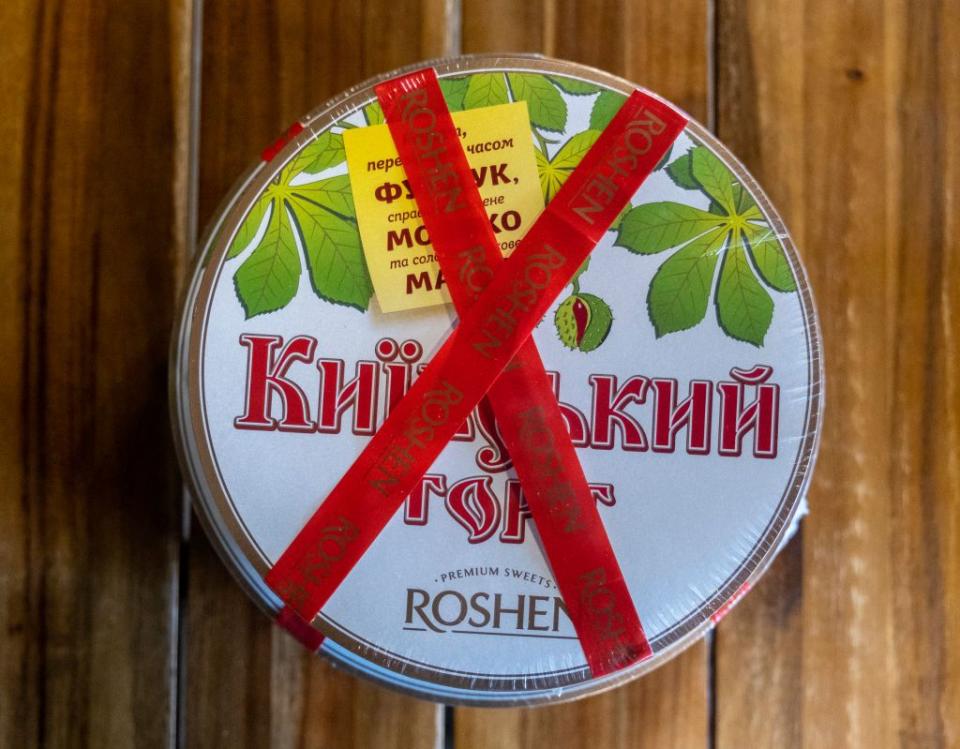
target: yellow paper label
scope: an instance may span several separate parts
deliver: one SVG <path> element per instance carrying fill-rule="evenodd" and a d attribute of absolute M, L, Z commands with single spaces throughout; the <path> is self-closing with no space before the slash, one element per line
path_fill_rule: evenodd
<path fill-rule="evenodd" d="M 425 227 L 406 181 L 406 177 L 387 124 L 362 128 L 347 129 L 344 134 L 347 162 L 364 254 L 381 311 L 391 312 L 447 303 L 450 298 Z M 543 210 L 544 202 L 539 182 L 526 102 L 518 102 L 454 113 L 452 117 L 502 252 L 507 256 Z"/>

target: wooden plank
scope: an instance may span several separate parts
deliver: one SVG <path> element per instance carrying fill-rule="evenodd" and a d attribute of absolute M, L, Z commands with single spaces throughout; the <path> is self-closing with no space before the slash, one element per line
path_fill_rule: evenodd
<path fill-rule="evenodd" d="M 0 342 L 6 353 L 0 372 L 0 406 L 7 415 L 0 436 L 0 633 L 0 745 L 14 747 L 169 747 L 174 741 L 179 504 L 165 398 L 167 349 L 174 305 L 175 272 L 184 247 L 175 229 L 176 122 L 183 104 L 170 84 L 180 62 L 177 51 L 186 11 L 184 2 L 101 2 L 41 3 L 11 0 L 0 5 L 4 42 L 0 49 L 0 136 L 5 144 L 5 177 L 0 186 L 0 251 L 5 271 L 0 282 Z"/>
<path fill-rule="evenodd" d="M 32 318 L 25 293 L 31 280 L 23 247 L 28 220 L 22 215 L 30 198 L 22 188 L 29 164 L 26 136 L 28 131 L 27 104 L 36 45 L 33 16 L 36 3 L 14 2 L 0 6 L 0 24 L 10 31 L 9 41 L 0 47 L 0 100 L 4 115 L 0 119 L 0 137 L 9 147 L 6 179 L 0 181 L 0 250 L 7 270 L 0 278 L 0 344 L 6 352 L 15 352 L 10 366 L 0 367 L 0 407 L 16 423 L 25 416 L 24 411 L 37 409 L 27 401 L 28 340 L 25 326 Z M 24 423 L 17 427 L 0 429 L 0 458 L 5 479 L 0 490 L 0 564 L 5 571 L 0 577 L 0 632 L 5 634 L 0 652 L 0 745 L 38 746 L 42 673 L 39 660 L 40 638 L 34 630 L 40 613 L 33 600 L 40 587 L 35 564 L 31 564 L 31 530 L 37 526 L 36 513 L 23 503 L 31 482 L 24 459 L 28 437 Z"/>
<path fill-rule="evenodd" d="M 499 52 L 536 52 L 595 66 L 623 76 L 668 97 L 696 118 L 706 122 L 708 93 L 707 0 L 686 0 L 647 2 L 636 0 L 593 0 L 589 2 L 532 2 L 519 4 L 504 0 L 465 0 L 462 4 L 463 27 L 462 40 L 464 53 Z"/>
<path fill-rule="evenodd" d="M 756 587 L 720 624 L 715 632 L 715 690 L 717 747 L 739 747 L 752 745 L 790 748 L 802 746 L 802 701 L 799 688 L 802 678 L 802 605 L 803 541 L 798 536 L 782 551 Z"/>
<path fill-rule="evenodd" d="M 386 2 L 322 4 L 264 0 L 207 0 L 204 15 L 199 195 L 201 224 L 208 220 L 232 183 L 276 136 L 296 119 L 340 91 L 368 77 L 426 57 L 444 54 L 448 42 L 443 0 L 427 0 L 415 5 Z M 336 670 L 323 659 L 308 654 L 254 607 L 215 555 L 199 526 L 195 526 L 190 541 L 188 612 L 185 625 L 186 661 L 185 742 L 188 747 L 273 747 L 434 747 L 441 708 L 385 689 Z"/>
<path fill-rule="evenodd" d="M 605 2 L 524 3 L 521 11 L 514 3 L 463 0 L 463 52 L 536 51 L 597 66 L 631 79 L 681 104 L 696 117 L 705 118 L 707 108 L 706 2 L 701 0 Z M 702 641 L 653 673 L 620 689 L 568 705 L 531 710 L 498 710 L 495 714 L 477 709 L 455 710 L 455 745 L 467 747 L 608 747 L 706 747 L 708 742 L 708 649 Z"/>
<path fill-rule="evenodd" d="M 717 747 L 774 746 L 792 749 L 802 746 L 803 732 L 802 664 L 803 654 L 803 542 L 809 539 L 809 531 L 790 543 L 755 589 L 722 621 L 715 634 L 715 713 Z M 717 6 L 717 134 L 758 178 L 791 227 L 804 259 L 808 258 L 801 227 L 793 220 L 802 208 L 803 185 L 798 166 L 789 164 L 789 145 L 803 138 L 803 100 L 792 101 L 791 116 L 775 126 L 765 118 L 773 100 L 783 107 L 783 99 L 799 94 L 801 65 L 797 63 L 802 4 L 779 3 L 769 8 L 757 4 L 748 11 L 745 5 L 729 2 Z M 756 54 L 766 54 L 763 77 L 758 83 L 752 59 Z M 761 97 L 759 106 L 752 100 Z"/>
<path fill-rule="evenodd" d="M 510 749 L 549 747 L 560 749 L 631 749 L 635 747 L 681 747 L 694 749 L 707 746 L 707 668 L 706 649 L 701 641 L 672 661 L 638 680 L 603 694 L 567 704 L 533 709 L 499 709 L 494 711 L 472 708 L 457 708 L 454 717 L 454 745 L 458 747 Z"/>
<path fill-rule="evenodd" d="M 960 317 L 957 215 L 960 78 L 955 48 L 960 34 L 960 8 L 950 3 L 863 2 L 720 0 L 718 11 L 718 131 L 768 188 L 798 240 L 817 297 L 825 341 L 828 404 L 820 458 L 811 493 L 812 514 L 805 524 L 802 553 L 784 573 L 789 588 L 768 579 L 719 629 L 717 746 L 867 746 L 946 747 L 960 743 L 960 623 L 958 612 L 960 553 L 960 376 Z M 802 574 L 802 598 L 797 600 L 795 584 Z"/>
<path fill-rule="evenodd" d="M 444 0 L 422 0 L 412 5 L 379 0 L 373 3 L 299 3 L 291 1 L 244 0 L 240 2 L 213 0 L 204 5 L 200 165 L 200 222 L 206 222 L 231 185 L 250 165 L 264 145 L 274 140 L 291 122 L 321 104 L 326 99 L 376 74 L 425 58 L 443 55 L 446 49 Z"/>

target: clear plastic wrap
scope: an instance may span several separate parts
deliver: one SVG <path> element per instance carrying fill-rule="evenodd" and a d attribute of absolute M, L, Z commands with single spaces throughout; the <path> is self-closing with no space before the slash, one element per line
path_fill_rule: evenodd
<path fill-rule="evenodd" d="M 500 705 L 531 704 L 583 696 L 621 683 L 663 663 L 710 629 L 761 575 L 796 520 L 816 453 L 822 404 L 822 367 L 817 323 L 806 275 L 781 221 L 751 176 L 703 127 L 691 121 L 533 333 L 654 656 L 629 668 L 597 679 L 590 674 L 495 423 L 475 412 L 312 623 L 321 652 L 358 673 L 427 698 L 456 703 Z M 382 313 L 367 279 L 341 133 L 382 122 L 371 81 L 347 91 L 294 126 L 238 185 L 209 229 L 185 300 L 173 354 L 174 423 L 199 515 L 227 563 L 261 606 L 276 617 L 282 605 L 262 579 L 456 323 L 452 305 Z M 605 73 L 571 63 L 531 57 L 469 57 L 435 62 L 451 111 L 526 100 L 541 190 L 548 202 L 634 86 Z M 428 243 L 393 241 L 398 259 L 423 257 Z"/>

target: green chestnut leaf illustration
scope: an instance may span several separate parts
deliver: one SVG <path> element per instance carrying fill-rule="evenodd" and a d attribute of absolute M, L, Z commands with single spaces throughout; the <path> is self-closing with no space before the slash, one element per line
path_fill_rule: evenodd
<path fill-rule="evenodd" d="M 603 130 L 610 122 L 626 100 L 626 96 L 618 92 L 604 90 L 599 95 L 594 103 L 590 117 L 590 129 L 597 130 Z"/>
<path fill-rule="evenodd" d="M 464 77 L 455 77 L 453 78 L 443 78 L 439 79 L 439 84 L 444 96 L 445 101 L 451 112 L 459 111 L 464 108 L 464 101 L 470 81 Z"/>
<path fill-rule="evenodd" d="M 601 88 L 595 84 L 564 76 L 549 76 L 550 80 L 566 93 L 579 96 L 593 95 L 601 91 Z"/>
<path fill-rule="evenodd" d="M 250 208 L 227 253 L 228 260 L 243 254 L 254 243 L 253 249 L 234 274 L 235 292 L 248 318 L 282 309 L 294 298 L 300 285 L 301 269 L 301 250 L 312 290 L 320 299 L 366 311 L 373 292 L 361 245 L 354 204 L 347 175 L 340 175 L 296 186 L 291 182 L 304 171 L 327 168 L 342 158 L 342 139 L 324 134 L 278 175 Z M 267 228 L 256 241 L 265 220 Z"/>
<path fill-rule="evenodd" d="M 470 76 L 464 95 L 463 104 L 464 109 L 470 109 L 508 103 L 507 83 L 503 73 L 478 73 Z"/>
<path fill-rule="evenodd" d="M 534 74 L 508 73 L 507 80 L 514 101 L 526 101 L 528 108 L 530 122 L 535 127 L 554 132 L 561 132 L 566 128 L 567 112 L 567 105 L 557 89 L 546 77 Z"/>
<path fill-rule="evenodd" d="M 594 130 L 587 130 L 573 136 L 565 143 L 559 149 L 552 159 L 548 158 L 544 150 L 535 149 L 535 157 L 542 190 L 545 202 L 549 203 L 559 190 L 567 179 L 596 141 L 600 133 Z"/>
<path fill-rule="evenodd" d="M 383 113 L 381 105 L 377 100 L 366 105 L 363 110 L 364 118 L 368 125 L 379 125 L 385 123 L 385 117 Z"/>
<path fill-rule="evenodd" d="M 670 251 L 670 256 L 661 264 L 651 282 L 647 298 L 648 312 L 658 337 L 692 328 L 704 319 L 713 296 L 717 324 L 728 337 L 760 347 L 773 320 L 774 302 L 767 289 L 785 293 L 796 291 L 796 281 L 780 241 L 753 198 L 720 159 L 706 147 L 699 144 L 670 163 L 665 170 L 675 184 L 683 189 L 699 191 L 709 202 L 708 210 L 677 202 L 644 203 L 630 209 L 619 223 L 615 244 L 639 255 L 652 255 Z"/>
<path fill-rule="evenodd" d="M 705 318 L 712 300 L 719 328 L 730 337 L 761 347 L 773 317 L 773 300 L 767 290 L 783 293 L 796 291 L 796 278 L 780 241 L 756 202 L 725 164 L 705 146 L 696 144 L 681 154 L 672 148 L 657 164 L 678 187 L 706 197 L 706 210 L 676 201 L 627 205 L 608 229 L 616 235 L 615 244 L 639 255 L 670 254 L 654 275 L 647 296 L 647 308 L 658 337 L 695 327 Z M 346 161 L 342 134 L 327 130 L 307 145 L 250 206 L 228 248 L 226 259 L 240 261 L 234 272 L 235 292 L 248 318 L 286 307 L 303 285 L 321 299 L 366 311 L 373 292 L 361 245 L 348 174 L 307 182 L 302 175 L 318 175 Z M 451 112 L 523 100 L 527 105 L 535 141 L 534 153 L 544 200 L 549 203 L 626 99 L 622 94 L 574 79 L 523 72 L 485 72 L 442 78 L 439 83 Z M 557 309 L 555 321 L 560 340 L 572 350 L 591 351 L 600 346 L 609 333 L 614 316 L 602 298 L 580 291 L 579 280 L 589 260 L 571 281 L 573 293 Z M 565 95 L 589 100 L 590 113 L 588 130 L 567 133 L 568 105 Z M 367 125 L 383 124 L 384 117 L 378 101 L 363 106 L 362 117 Z M 355 123 L 342 121 L 340 127 L 357 127 Z"/>

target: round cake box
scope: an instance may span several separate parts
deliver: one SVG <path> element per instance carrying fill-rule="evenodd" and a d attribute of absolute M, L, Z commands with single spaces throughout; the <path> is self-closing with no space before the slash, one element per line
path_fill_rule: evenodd
<path fill-rule="evenodd" d="M 769 201 L 740 163 L 701 126 L 691 120 L 530 336 L 538 350 L 653 655 L 623 670 L 595 677 L 585 658 L 497 424 L 487 408 L 475 409 L 317 616 L 298 633 L 337 663 L 389 686 L 445 702 L 495 705 L 528 704 L 578 697 L 621 683 L 664 662 L 703 635 L 765 570 L 795 515 L 813 467 L 820 419 L 822 371 L 816 319 L 807 280 L 789 236 Z M 276 617 L 284 607 L 263 579 L 448 337 L 458 317 L 372 86 L 402 70 L 351 89 L 298 122 L 235 187 L 206 233 L 183 304 L 172 364 L 175 431 L 198 513 L 226 563 L 261 607 Z M 471 57 L 433 62 L 501 251 L 512 252 L 637 86 L 589 67 L 536 57 Z"/>

